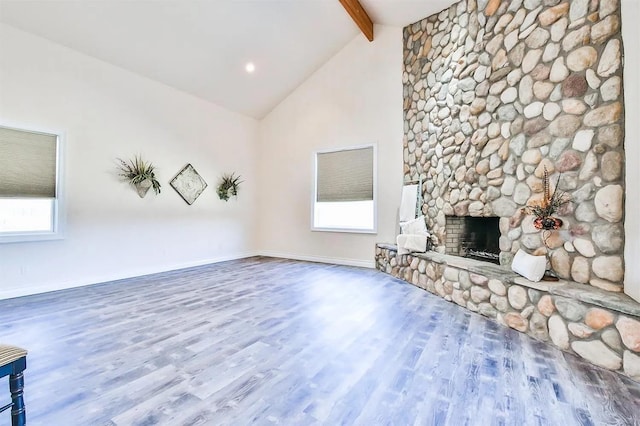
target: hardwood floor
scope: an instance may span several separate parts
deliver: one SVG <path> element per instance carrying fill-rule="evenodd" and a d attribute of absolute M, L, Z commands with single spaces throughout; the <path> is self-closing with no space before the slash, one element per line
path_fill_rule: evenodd
<path fill-rule="evenodd" d="M 595 367 L 375 270 L 265 258 L 252 258 L 0 302 L 0 340 L 29 349 L 25 394 L 28 425 L 243 425 L 248 424 L 309 425 L 640 425 L 640 385 L 625 377 Z M 9 424 L 9 415 L 0 414 L 0 425 Z"/>

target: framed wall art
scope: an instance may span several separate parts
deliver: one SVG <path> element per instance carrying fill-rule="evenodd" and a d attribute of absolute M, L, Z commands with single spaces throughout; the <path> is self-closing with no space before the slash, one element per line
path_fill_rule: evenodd
<path fill-rule="evenodd" d="M 187 164 L 170 182 L 170 184 L 189 206 L 195 202 L 195 201 L 201 194 L 208 185 L 191 164 Z"/>

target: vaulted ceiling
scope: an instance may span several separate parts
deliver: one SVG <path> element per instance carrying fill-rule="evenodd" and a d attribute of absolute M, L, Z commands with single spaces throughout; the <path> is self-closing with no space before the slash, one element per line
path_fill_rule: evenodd
<path fill-rule="evenodd" d="M 263 117 L 327 60 L 356 36 L 364 37 L 338 0 L 90 0 L 0 0 L 0 22 L 39 36 L 138 74 L 158 81 L 229 109 L 259 119 Z M 374 24 L 402 27 L 438 12 L 452 4 L 454 0 L 360 0 Z M 255 64 L 255 72 L 247 73 L 244 67 L 249 61 Z"/>

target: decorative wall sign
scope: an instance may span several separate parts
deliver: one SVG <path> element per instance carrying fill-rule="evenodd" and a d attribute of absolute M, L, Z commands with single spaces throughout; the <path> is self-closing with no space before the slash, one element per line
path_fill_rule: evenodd
<path fill-rule="evenodd" d="M 197 199 L 207 186 L 207 184 L 201 176 L 196 171 L 191 164 L 188 164 L 171 180 L 170 184 L 186 202 L 190 205 Z"/>

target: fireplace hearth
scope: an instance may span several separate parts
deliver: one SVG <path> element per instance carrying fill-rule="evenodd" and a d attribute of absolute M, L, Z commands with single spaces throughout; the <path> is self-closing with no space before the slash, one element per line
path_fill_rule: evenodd
<path fill-rule="evenodd" d="M 500 253 L 499 242 L 500 234 L 498 217 L 479 217 L 457 216 L 446 216 L 446 253 L 449 254 L 499 264 L 499 257 Z"/>

